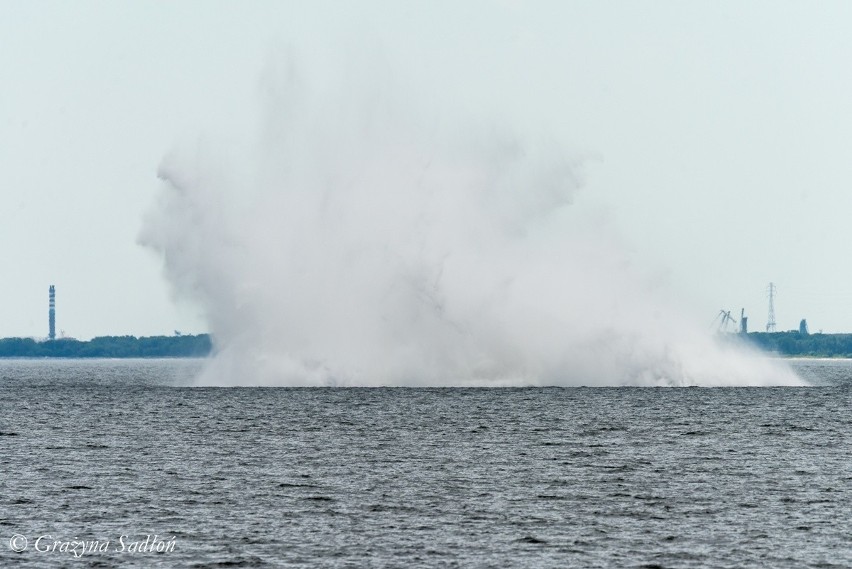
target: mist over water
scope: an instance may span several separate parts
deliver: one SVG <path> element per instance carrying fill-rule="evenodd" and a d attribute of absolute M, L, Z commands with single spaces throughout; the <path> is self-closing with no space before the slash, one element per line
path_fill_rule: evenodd
<path fill-rule="evenodd" d="M 160 164 L 161 195 L 144 222 L 139 241 L 162 255 L 166 274 L 178 294 L 203 306 L 215 344 L 215 352 L 198 381 L 207 384 L 338 385 L 750 385 L 802 383 L 786 365 L 740 347 L 719 344 L 703 327 L 684 320 L 634 266 L 612 231 L 572 203 L 582 196 L 582 160 L 547 135 L 471 117 L 410 94 L 392 80 L 393 75 L 368 69 L 346 70 L 337 77 L 315 77 L 289 62 L 266 70 L 256 114 L 249 112 L 242 132 L 205 137 L 175 149 Z"/>

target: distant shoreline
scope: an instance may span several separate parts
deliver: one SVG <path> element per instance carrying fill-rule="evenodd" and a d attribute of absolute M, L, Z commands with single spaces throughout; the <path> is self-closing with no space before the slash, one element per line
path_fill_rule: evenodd
<path fill-rule="evenodd" d="M 19 358 L 55 358 L 76 359 L 99 358 L 204 358 L 212 353 L 212 341 L 209 334 L 187 335 L 139 337 L 131 336 L 103 336 L 87 341 L 64 339 L 41 341 L 30 338 L 0 338 L 0 359 Z M 757 332 L 746 334 L 725 334 L 721 336 L 724 341 L 734 343 L 746 343 L 770 355 L 785 358 L 830 359 L 852 359 L 852 334 L 802 334 L 797 331 L 771 333 Z"/>
<path fill-rule="evenodd" d="M 795 331 L 769 333 L 758 332 L 730 335 L 732 337 L 741 340 L 766 352 L 786 358 L 794 358 L 852 359 L 852 334 L 845 333 L 841 334 L 808 334 Z"/>
<path fill-rule="evenodd" d="M 88 359 L 97 358 L 119 359 L 140 358 L 202 358 L 208 356 L 212 349 L 210 334 L 141 337 L 129 336 L 109 336 L 97 337 L 87 341 L 72 339 L 64 339 L 40 341 L 30 338 L 0 338 L 0 359 L 23 358 L 31 359 L 36 358 Z"/>
<path fill-rule="evenodd" d="M 852 356 L 821 356 L 799 355 L 790 355 L 772 354 L 780 358 L 785 359 L 813 360 L 852 360 Z"/>

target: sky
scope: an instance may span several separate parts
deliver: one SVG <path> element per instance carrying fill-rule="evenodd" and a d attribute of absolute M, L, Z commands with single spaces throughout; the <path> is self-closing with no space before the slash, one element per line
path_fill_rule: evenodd
<path fill-rule="evenodd" d="M 461 110 L 550 135 L 584 158 L 583 183 L 573 203 L 616 229 L 639 271 L 660 282 L 685 314 L 709 327 L 719 310 L 746 311 L 752 331 L 766 326 L 768 282 L 778 286 L 775 308 L 778 330 L 794 329 L 806 317 L 811 331 L 852 332 L 852 265 L 848 260 L 852 132 L 851 5 L 847 2 L 512 2 L 211 2 L 31 2 L 0 0 L 0 336 L 47 336 L 47 286 L 57 285 L 57 329 L 80 340 L 102 335 L 149 335 L 204 332 L 209 328 L 200 305 L 174 295 L 156 253 L 138 244 L 140 228 L 161 187 L 156 174 L 162 159 L 180 142 L 227 130 L 257 97 L 265 67 L 280 51 L 293 50 L 314 72 L 357 48 L 370 53 L 411 90 Z"/>

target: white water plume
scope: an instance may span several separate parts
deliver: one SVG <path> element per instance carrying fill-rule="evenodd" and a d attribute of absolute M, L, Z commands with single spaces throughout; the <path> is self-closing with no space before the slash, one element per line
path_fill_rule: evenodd
<path fill-rule="evenodd" d="M 199 381 L 206 384 L 333 385 L 693 385 L 800 384 L 789 367 L 738 347 L 722 345 L 669 308 L 632 267 L 617 239 L 571 205 L 580 186 L 579 160 L 568 155 L 554 140 L 440 112 L 428 113 L 385 80 L 346 80 L 311 83 L 291 67 L 266 73 L 259 121 L 250 121 L 247 136 L 211 138 L 172 152 L 161 164 L 162 194 L 145 221 L 139 241 L 163 255 L 166 273 L 179 295 L 194 299 L 205 309 L 216 350 Z"/>

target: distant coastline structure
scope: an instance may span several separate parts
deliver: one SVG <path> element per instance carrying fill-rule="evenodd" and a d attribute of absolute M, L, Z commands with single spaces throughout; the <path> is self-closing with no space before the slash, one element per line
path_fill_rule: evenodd
<path fill-rule="evenodd" d="M 55 286 L 50 284 L 49 291 L 49 329 L 48 340 L 55 340 L 56 335 L 55 334 Z"/>
<path fill-rule="evenodd" d="M 744 335 L 748 333 L 748 318 L 744 312 L 744 308 L 741 309 L 740 328 L 740 334 L 744 334 Z"/>
<path fill-rule="evenodd" d="M 776 293 L 777 288 L 775 287 L 774 283 L 770 282 L 768 286 L 769 307 L 768 308 L 768 318 L 766 328 L 766 332 L 776 332 L 776 324 L 775 317 L 774 300 Z"/>

